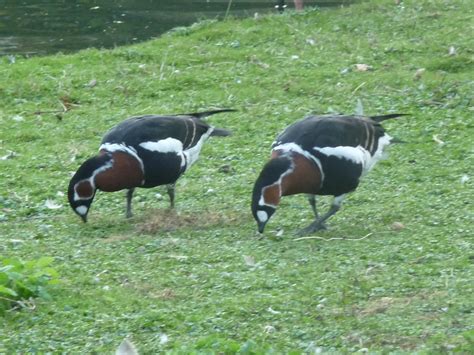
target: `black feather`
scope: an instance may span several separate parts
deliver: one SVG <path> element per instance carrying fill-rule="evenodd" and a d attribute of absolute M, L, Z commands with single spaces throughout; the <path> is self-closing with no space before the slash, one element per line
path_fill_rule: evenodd
<path fill-rule="evenodd" d="M 190 116 L 195 117 L 201 119 L 218 113 L 227 112 L 235 112 L 238 110 L 232 109 L 218 109 L 216 110 L 212 110 L 208 111 L 191 113 L 182 114 L 178 114 L 175 116 Z"/>
<path fill-rule="evenodd" d="M 371 119 L 374 121 L 379 123 L 389 119 L 398 117 L 402 116 L 406 116 L 410 114 L 388 114 L 386 115 L 374 116 L 370 116 L 370 120 Z"/>
<path fill-rule="evenodd" d="M 232 132 L 228 130 L 218 128 L 214 128 L 211 134 L 211 136 L 219 136 L 223 137 L 232 135 Z"/>

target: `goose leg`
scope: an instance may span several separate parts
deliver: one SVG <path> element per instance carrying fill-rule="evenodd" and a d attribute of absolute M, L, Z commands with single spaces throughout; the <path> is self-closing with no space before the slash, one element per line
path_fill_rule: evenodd
<path fill-rule="evenodd" d="M 129 218 L 133 216 L 131 206 L 132 197 L 134 192 L 134 188 L 130 188 L 132 189 L 128 189 L 126 195 L 126 217 Z"/>
<path fill-rule="evenodd" d="M 307 227 L 303 229 L 298 232 L 299 235 L 303 235 L 310 234 L 323 229 L 326 229 L 324 222 L 329 218 L 335 214 L 340 208 L 344 199 L 345 199 L 346 195 L 345 194 L 335 197 L 328 212 L 319 218 L 316 216 L 316 220 Z"/>
<path fill-rule="evenodd" d="M 316 207 L 316 196 L 312 194 L 309 194 L 308 197 L 308 202 L 309 202 L 314 214 L 316 220 L 320 219 L 319 218 L 319 214 Z M 325 224 L 321 222 L 321 228 L 319 229 L 327 229 L 326 225 Z"/>
<path fill-rule="evenodd" d="M 175 190 L 175 184 L 168 184 L 167 187 L 167 194 L 169 195 L 170 203 L 170 208 L 172 209 L 174 208 Z"/>
<path fill-rule="evenodd" d="M 308 197 L 308 201 L 311 207 L 316 218 L 319 218 L 319 215 L 316 208 L 316 199 L 315 195 L 309 194 Z"/>

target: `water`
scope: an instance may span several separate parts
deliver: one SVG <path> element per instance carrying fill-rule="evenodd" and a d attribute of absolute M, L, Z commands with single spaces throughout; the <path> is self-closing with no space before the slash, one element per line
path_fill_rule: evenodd
<path fill-rule="evenodd" d="M 174 27 L 189 25 L 201 19 L 214 18 L 223 18 L 227 12 L 230 1 L 229 14 L 236 16 L 253 16 L 255 12 L 262 13 L 275 12 L 274 6 L 277 0 L 258 0 L 254 1 L 230 0 L 0 0 L 0 55 L 12 54 L 19 55 L 41 55 L 59 52 L 71 52 L 88 47 L 109 48 L 120 45 L 133 43 L 156 37 Z M 305 0 L 305 6 L 332 6 L 350 2 L 325 0 L 317 1 Z M 293 0 L 286 0 L 288 7 L 293 5 Z"/>

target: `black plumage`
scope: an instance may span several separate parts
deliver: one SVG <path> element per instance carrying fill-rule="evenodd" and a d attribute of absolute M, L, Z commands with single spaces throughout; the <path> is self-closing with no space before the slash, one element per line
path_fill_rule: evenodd
<path fill-rule="evenodd" d="M 210 136 L 226 136 L 230 134 L 228 130 L 214 128 L 201 119 L 217 113 L 235 111 L 228 109 L 223 109 L 196 113 L 166 116 L 150 115 L 129 118 L 119 124 L 108 131 L 102 140 L 99 150 L 99 155 L 89 159 L 83 163 L 69 183 L 68 196 L 69 202 L 74 211 L 85 221 L 97 189 L 110 192 L 127 189 L 127 217 L 131 216 L 131 201 L 134 189 L 138 187 L 149 188 L 166 184 L 172 208 L 174 204 L 175 189 L 174 185 L 178 178 L 197 160 L 203 144 Z"/>
<path fill-rule="evenodd" d="M 381 159 L 385 148 L 395 140 L 386 133 L 380 123 L 387 119 L 401 116 L 401 114 L 386 115 L 369 117 L 342 115 L 310 116 L 289 126 L 280 134 L 272 145 L 272 158 L 264 167 L 257 180 L 253 189 L 252 206 L 252 211 L 261 233 L 274 212 L 282 196 L 303 193 L 308 194 L 310 204 L 316 216 L 316 220 L 308 227 L 300 232 L 304 234 L 326 228 L 324 222 L 338 211 L 346 194 L 356 189 L 362 176 L 372 169 L 376 162 Z M 316 208 L 315 195 L 334 195 L 334 200 L 329 211 L 319 218 Z"/>

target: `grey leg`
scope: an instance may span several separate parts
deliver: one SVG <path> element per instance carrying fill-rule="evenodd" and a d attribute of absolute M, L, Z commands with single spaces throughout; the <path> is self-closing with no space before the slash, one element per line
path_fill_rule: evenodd
<path fill-rule="evenodd" d="M 319 217 L 316 207 L 316 199 L 315 195 L 309 194 L 308 197 L 308 201 L 311 207 L 316 218 L 320 218 Z"/>
<path fill-rule="evenodd" d="M 174 208 L 175 190 L 175 184 L 168 184 L 167 187 L 167 194 L 169 195 L 170 201 L 170 208 L 172 209 Z"/>
<path fill-rule="evenodd" d="M 126 217 L 129 218 L 133 216 L 131 206 L 132 197 L 134 192 L 134 188 L 130 188 L 132 189 L 128 189 L 126 195 Z"/>
<path fill-rule="evenodd" d="M 307 227 L 298 232 L 299 235 L 303 235 L 310 234 L 319 230 L 326 229 L 324 222 L 329 218 L 335 214 L 340 208 L 344 199 L 345 199 L 346 195 L 344 193 L 343 195 L 337 196 L 334 199 L 328 212 L 319 218 L 315 218 L 317 219 Z"/>

